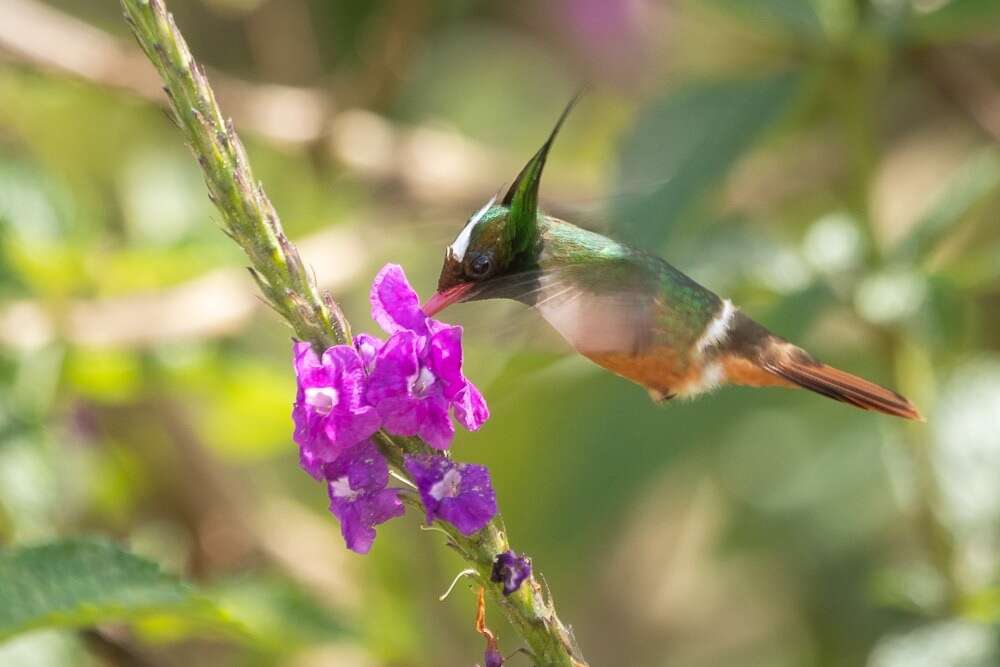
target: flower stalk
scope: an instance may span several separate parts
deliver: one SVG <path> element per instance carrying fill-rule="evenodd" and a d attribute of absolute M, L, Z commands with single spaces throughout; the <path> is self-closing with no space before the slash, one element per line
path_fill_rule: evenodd
<path fill-rule="evenodd" d="M 320 291 L 294 246 L 284 234 L 277 212 L 253 175 L 247 155 L 231 121 L 224 118 L 202 67 L 196 63 L 162 0 L 120 0 L 127 20 L 137 41 L 163 79 L 174 122 L 181 129 L 203 171 L 210 198 L 221 213 L 223 231 L 244 250 L 250 261 L 250 272 L 269 305 L 291 326 L 298 338 L 311 344 L 318 354 L 334 345 L 353 343 L 349 324 L 330 295 Z M 443 520 L 434 523 L 449 536 L 449 543 L 474 570 L 477 583 L 483 586 L 530 648 L 533 660 L 540 666 L 583 667 L 587 665 L 570 630 L 558 618 L 551 597 L 532 575 L 511 595 L 504 595 L 502 584 L 490 581 L 497 556 L 512 550 L 498 518 L 468 537 Z M 430 455 L 434 450 L 419 438 L 391 436 L 381 431 L 374 440 L 397 474 L 405 474 L 403 454 Z M 414 497 L 405 499 L 425 513 L 428 509 Z"/>

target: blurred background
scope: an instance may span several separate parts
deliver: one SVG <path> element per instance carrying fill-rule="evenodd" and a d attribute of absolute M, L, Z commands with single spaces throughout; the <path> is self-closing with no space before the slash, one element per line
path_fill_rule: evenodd
<path fill-rule="evenodd" d="M 993 0 L 559 0 L 543 3 L 472 0 L 168 0 L 169 7 L 237 126 L 287 230 L 359 331 L 372 330 L 366 290 L 384 262 L 400 262 L 425 297 L 432 291 L 444 249 L 471 214 L 527 161 L 580 81 L 590 86 L 555 147 L 541 193 L 547 211 L 651 249 L 828 362 L 897 388 L 921 406 L 926 425 L 856 411 L 802 391 L 726 389 L 699 400 L 654 407 L 642 390 L 575 358 L 522 307 L 490 302 L 457 306 L 447 315 L 466 326 L 466 373 L 486 392 L 494 417 L 480 434 L 459 433 L 456 455 L 490 466 L 513 544 L 533 556 L 592 665 L 972 667 L 1000 665 L 1000 2 Z M 467 585 L 437 602 L 463 562 L 413 516 L 383 526 L 371 556 L 347 553 L 321 487 L 299 470 L 291 432 L 290 330 L 257 299 L 240 250 L 221 233 L 196 166 L 164 114 L 159 81 L 128 34 L 116 2 L 4 0 L 0 11 L 0 544 L 36 544 L 71 535 L 105 535 L 197 585 L 241 630 L 160 618 L 88 633 L 45 628 L 0 644 L 0 665 L 121 665 L 469 666 L 483 655 Z M 517 636 L 493 608 L 488 617 L 506 652 L 517 649 Z"/>

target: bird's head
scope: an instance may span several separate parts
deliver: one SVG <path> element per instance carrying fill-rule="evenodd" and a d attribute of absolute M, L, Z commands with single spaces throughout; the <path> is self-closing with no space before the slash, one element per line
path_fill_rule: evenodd
<path fill-rule="evenodd" d="M 538 194 L 541 177 L 549 150 L 563 122 L 575 102 L 576 97 L 565 108 L 545 143 L 528 162 L 502 197 L 498 193 L 472 216 L 446 250 L 436 292 L 422 308 L 431 317 L 453 303 L 500 296 L 510 296 L 511 276 L 521 270 L 537 250 L 538 240 Z"/>

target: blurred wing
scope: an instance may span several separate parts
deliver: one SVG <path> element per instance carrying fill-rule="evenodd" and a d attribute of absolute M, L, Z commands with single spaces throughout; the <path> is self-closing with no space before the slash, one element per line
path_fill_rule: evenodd
<path fill-rule="evenodd" d="M 654 319 L 651 315 L 653 302 L 648 296 L 640 294 L 616 293 L 596 293 L 576 287 L 564 287 L 545 294 L 534 307 L 548 323 L 579 352 L 584 354 L 619 353 L 638 355 L 649 346 L 655 333 Z"/>

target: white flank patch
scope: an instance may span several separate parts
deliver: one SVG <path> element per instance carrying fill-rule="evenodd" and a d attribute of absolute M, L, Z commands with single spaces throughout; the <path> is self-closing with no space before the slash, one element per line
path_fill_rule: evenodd
<path fill-rule="evenodd" d="M 690 382 L 686 385 L 678 390 L 678 395 L 685 398 L 694 396 L 711 390 L 722 384 L 726 379 L 724 366 L 718 361 L 712 361 L 705 365 L 699 378 Z"/>
<path fill-rule="evenodd" d="M 720 311 L 707 326 L 701 336 L 696 343 L 695 348 L 698 353 L 704 353 L 707 349 L 724 341 L 728 336 L 731 322 L 736 310 L 732 303 L 726 298 Z"/>
<path fill-rule="evenodd" d="M 485 213 L 495 204 L 496 196 L 494 196 L 476 213 L 471 217 L 469 221 L 456 238 L 449 248 L 451 253 L 457 261 L 463 261 L 470 241 L 472 231 Z"/>

